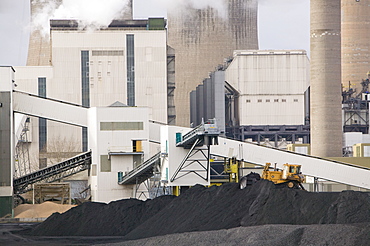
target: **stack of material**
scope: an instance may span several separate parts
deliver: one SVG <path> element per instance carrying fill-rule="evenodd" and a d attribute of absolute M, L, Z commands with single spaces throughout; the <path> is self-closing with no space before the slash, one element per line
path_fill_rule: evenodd
<path fill-rule="evenodd" d="M 96 203 L 85 203 L 62 214 L 55 214 L 33 229 L 32 234 L 42 236 L 123 236 L 127 240 L 132 240 L 170 234 L 197 231 L 199 236 L 201 231 L 210 231 L 227 229 L 239 227 L 246 227 L 273 224 L 306 225 L 335 224 L 336 228 L 326 225 L 326 228 L 332 228 L 337 231 L 345 224 L 350 225 L 362 223 L 366 226 L 358 228 L 369 228 L 370 220 L 370 198 L 368 193 L 350 191 L 326 193 L 312 193 L 305 191 L 286 188 L 279 188 L 269 181 L 262 180 L 245 189 L 240 190 L 237 184 L 230 183 L 217 187 L 206 188 L 198 185 L 190 189 L 178 197 L 164 196 L 145 202 L 133 199 L 123 200 L 108 204 Z M 318 229 L 314 231 L 323 237 L 329 233 Z M 287 233 L 290 233 L 296 229 L 285 226 Z M 303 232 L 296 235 L 299 241 Z M 308 226 L 300 226 L 300 228 L 312 228 Z"/>
<path fill-rule="evenodd" d="M 75 206 L 76 205 L 64 205 L 58 204 L 51 202 L 45 202 L 41 204 L 24 204 L 17 206 L 14 210 L 15 219 L 16 218 L 46 218 L 53 214 L 54 213 L 63 213 Z"/>

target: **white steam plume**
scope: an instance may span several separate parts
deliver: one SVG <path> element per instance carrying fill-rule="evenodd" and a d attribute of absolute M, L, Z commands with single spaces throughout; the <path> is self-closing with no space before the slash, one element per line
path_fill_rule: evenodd
<path fill-rule="evenodd" d="M 165 8 L 169 11 L 179 8 L 184 8 L 185 6 L 189 6 L 196 9 L 203 9 L 209 7 L 211 7 L 216 10 L 219 16 L 224 17 L 226 16 L 227 11 L 227 7 L 226 0 L 156 0 L 157 3 L 161 6 Z"/>
<path fill-rule="evenodd" d="M 35 13 L 33 13 L 31 26 L 32 30 L 39 30 L 45 36 L 47 36 L 49 32 L 49 23 L 50 19 L 74 19 L 78 20 L 80 29 L 87 28 L 94 29 L 106 27 L 116 18 L 118 18 L 127 6 L 128 0 L 56 0 L 34 0 L 32 3 L 42 7 Z"/>

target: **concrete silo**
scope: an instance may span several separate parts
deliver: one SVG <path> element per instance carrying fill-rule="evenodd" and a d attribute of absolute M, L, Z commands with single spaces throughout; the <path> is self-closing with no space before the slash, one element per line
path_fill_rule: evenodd
<path fill-rule="evenodd" d="M 311 127 L 311 154 L 316 156 L 327 157 L 335 157 L 342 156 L 342 125 L 341 94 L 341 0 L 311 0 L 311 4 L 310 8 L 311 14 L 311 73 L 311 117 L 310 121 Z"/>
<path fill-rule="evenodd" d="M 349 80 L 351 83 L 351 87 L 357 89 L 357 92 L 360 92 L 362 88 L 361 83 L 362 79 L 367 79 L 367 73 L 370 69 L 370 0 L 342 0 L 342 82 L 345 87 L 348 86 Z"/>
<path fill-rule="evenodd" d="M 197 9 L 189 4 L 168 12 L 168 39 L 169 45 L 175 49 L 176 55 L 176 88 L 175 92 L 176 124 L 183 126 L 189 126 L 190 122 L 189 97 L 189 93 L 208 76 L 209 71 L 213 71 L 218 64 L 222 64 L 225 58 L 232 56 L 234 50 L 243 49 L 258 49 L 257 22 L 257 0 L 225 0 L 225 5 L 227 9 L 223 12 L 212 7 L 208 7 L 203 9 Z"/>

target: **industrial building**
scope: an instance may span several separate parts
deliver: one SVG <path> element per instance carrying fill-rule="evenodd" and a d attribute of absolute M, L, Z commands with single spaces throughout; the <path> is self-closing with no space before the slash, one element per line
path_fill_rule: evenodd
<path fill-rule="evenodd" d="M 0 158 L 2 162 L 0 180 L 1 215 L 11 212 L 13 195 L 50 175 L 58 176 L 65 166 L 77 164 L 84 173 L 83 177 L 87 180 L 93 201 L 107 202 L 121 198 L 138 197 L 138 193 L 150 194 L 139 187 L 147 182 L 146 190 L 158 180 L 158 188 L 189 186 L 196 184 L 211 185 L 211 161 L 222 161 L 229 164 L 232 159 L 235 168 L 225 169 L 230 181 L 236 181 L 243 164 L 262 166 L 267 162 L 275 163 L 278 169 L 285 163 L 299 163 L 307 176 L 313 177 L 312 185 L 317 186 L 318 179 L 342 184 L 348 188 L 369 189 L 368 144 L 354 145 L 353 156 L 363 156 L 357 160 L 341 159 L 343 121 L 349 117 L 341 113 L 340 64 L 340 1 L 321 2 L 313 0 L 311 4 L 311 97 L 308 91 L 308 60 L 305 51 L 258 51 L 256 26 L 257 1 L 227 1 L 228 10 L 226 20 L 213 8 L 197 10 L 190 6 L 169 15 L 169 44 L 174 46 L 175 50 L 168 46 L 165 19 L 133 20 L 115 20 L 106 28 L 91 32 L 79 29 L 77 20 L 51 20 L 50 42 L 38 45 L 47 49 L 34 52 L 32 56 L 40 55 L 41 60 L 34 62 L 37 66 L 1 68 L 0 100 L 0 141 L 9 145 L 1 144 Z M 246 142 L 249 138 L 260 143 L 269 134 L 276 148 L 279 141 L 308 142 L 307 121 L 311 122 L 311 152 L 315 157 L 302 153 L 296 153 Z M 22 166 L 14 157 L 23 150 L 22 146 L 38 153 L 36 162 L 41 170 L 14 178 L 15 168 Z M 218 67 L 190 97 L 193 103 L 189 104 L 188 86 L 192 89 L 213 69 L 235 50 L 234 58 L 226 58 L 227 66 Z M 193 124 L 194 129 L 170 125 L 175 121 L 174 100 L 175 75 L 179 91 L 177 99 L 179 125 Z M 77 149 L 50 149 L 54 141 L 65 146 L 68 141 Z M 15 124 L 12 115 L 18 113 L 28 115 Z M 71 157 L 54 165 L 50 165 L 60 157 Z M 239 141 L 221 137 L 224 132 Z M 190 116 L 190 121 L 187 107 L 196 109 Z M 177 67 L 175 74 L 174 63 L 175 51 Z M 206 118 L 217 118 L 216 123 Z M 261 129 L 266 132 L 256 134 Z M 14 125 L 21 127 L 13 130 Z"/>
<path fill-rule="evenodd" d="M 243 51 L 235 51 L 233 57 L 224 66 L 220 66 L 218 70 L 212 73 L 205 81 L 189 94 L 192 99 L 191 110 L 192 121 L 195 125 L 200 124 L 202 117 L 204 120 L 215 118 L 228 137 L 244 141 L 247 140 L 261 144 L 266 144 L 275 147 L 286 148 L 287 143 L 309 143 L 309 62 L 306 52 L 302 50 L 247 50 Z"/>
<path fill-rule="evenodd" d="M 210 7 L 202 9 L 196 9 L 189 4 L 168 12 L 168 41 L 170 46 L 175 49 L 177 55 L 176 64 L 176 81 L 175 104 L 177 110 L 176 119 L 177 125 L 189 127 L 190 121 L 190 107 L 188 94 L 208 76 L 208 72 L 214 70 L 218 65 L 224 63 L 224 58 L 232 56 L 234 50 L 258 49 L 257 20 L 258 0 L 225 0 L 226 9 L 224 13 L 219 13 L 217 9 Z"/>
<path fill-rule="evenodd" d="M 47 66 L 36 66 L 16 67 L 16 72 L 17 89 L 44 97 L 57 99 L 81 105 L 87 107 L 108 106 L 118 101 L 130 106 L 150 106 L 149 119 L 169 125 L 173 119 L 173 95 L 174 81 L 168 80 L 169 69 L 173 69 L 174 57 L 173 53 L 167 45 L 165 23 L 163 19 L 151 19 L 149 20 L 125 21 L 114 21 L 108 28 L 91 33 L 79 30 L 77 22 L 70 20 L 51 20 L 51 65 Z M 30 124 L 33 130 L 32 143 L 30 149 L 33 154 L 36 148 L 40 150 L 40 168 L 52 163 L 53 153 L 58 152 L 70 152 L 64 153 L 64 157 L 70 157 L 81 151 L 87 151 L 87 144 L 86 129 L 63 125 L 42 119 L 38 120 L 33 119 Z M 60 145 L 53 148 L 53 142 L 59 142 L 64 138 L 67 144 L 74 146 L 70 149 L 64 149 Z"/>

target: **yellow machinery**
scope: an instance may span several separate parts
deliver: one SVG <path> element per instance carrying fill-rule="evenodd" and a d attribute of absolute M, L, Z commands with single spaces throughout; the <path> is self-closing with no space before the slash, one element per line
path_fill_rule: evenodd
<path fill-rule="evenodd" d="M 246 186 L 251 185 L 261 179 L 265 179 L 271 181 L 277 185 L 284 186 L 291 188 L 304 189 L 302 185 L 305 179 L 304 175 L 301 174 L 301 165 L 288 164 L 284 164 L 283 170 L 278 170 L 275 168 L 274 170 L 270 170 L 271 163 L 266 163 L 261 177 L 258 173 L 251 172 L 251 173 L 241 178 L 239 184 L 241 189 L 244 189 Z"/>
<path fill-rule="evenodd" d="M 228 174 L 229 174 L 229 182 L 235 182 L 237 183 L 239 181 L 238 178 L 239 162 L 234 158 L 230 158 L 231 159 L 227 159 L 229 160 L 225 162 L 224 168 L 224 172 Z"/>
<path fill-rule="evenodd" d="M 270 171 L 270 169 L 271 163 L 266 163 L 266 164 L 263 171 L 262 178 L 262 179 L 266 179 L 271 181 L 275 183 L 276 184 L 285 184 L 290 188 L 299 188 L 296 186 L 301 186 L 301 183 L 303 183 L 305 179 L 303 174 L 302 176 L 301 171 L 301 165 L 288 164 L 284 164 L 283 166 L 283 170 L 278 170 Z"/>

